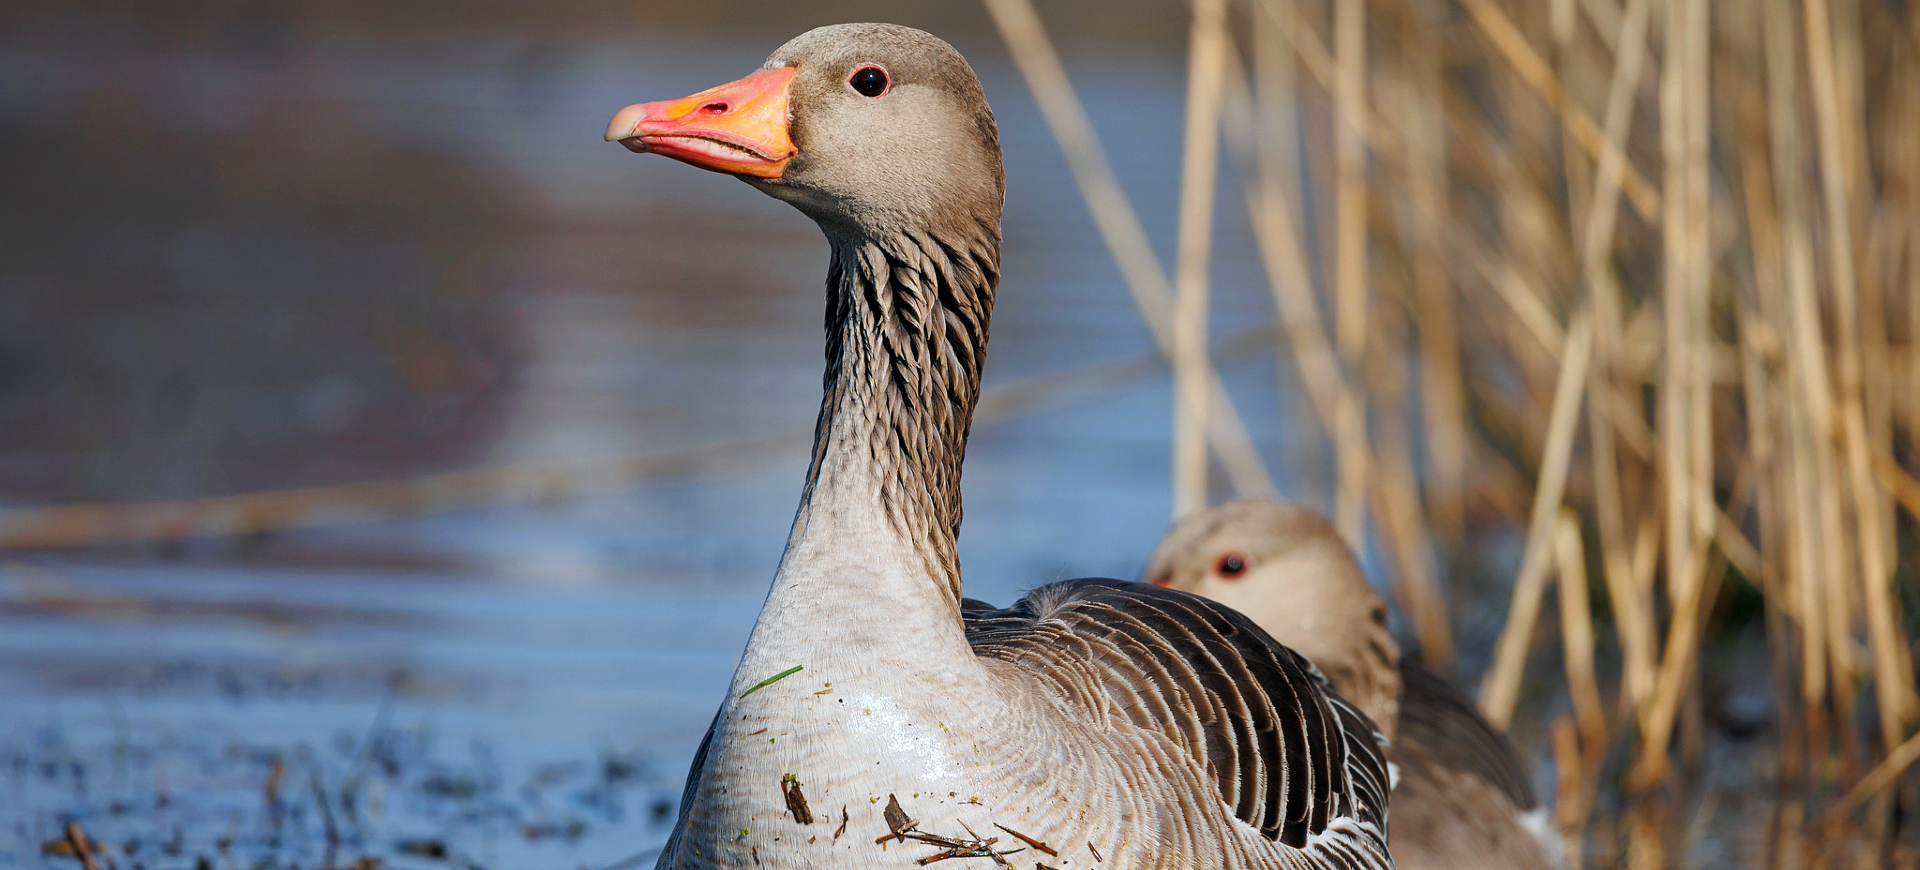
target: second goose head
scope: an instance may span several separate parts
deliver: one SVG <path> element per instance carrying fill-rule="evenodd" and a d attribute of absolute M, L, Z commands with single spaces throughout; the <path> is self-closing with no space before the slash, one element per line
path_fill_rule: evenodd
<path fill-rule="evenodd" d="M 997 129 L 977 78 L 960 54 L 945 42 L 917 30 L 888 24 L 846 24 L 813 29 L 776 50 L 759 70 L 742 79 L 677 100 L 635 104 L 616 114 L 605 137 L 638 152 L 656 152 L 702 168 L 731 174 L 803 210 L 834 237 L 843 233 L 868 236 L 941 231 L 956 223 L 989 223 L 995 241 L 1005 191 Z"/>
<path fill-rule="evenodd" d="M 1398 717 L 1399 695 L 1398 648 L 1388 627 L 1384 599 L 1369 585 L 1351 551 L 1336 529 L 1319 514 L 1293 504 L 1243 499 L 1190 515 L 1170 530 L 1153 553 L 1142 580 L 1199 594 L 1238 609 L 1284 644 L 1315 662 L 1342 695 L 1356 704 L 1390 737 Z"/>

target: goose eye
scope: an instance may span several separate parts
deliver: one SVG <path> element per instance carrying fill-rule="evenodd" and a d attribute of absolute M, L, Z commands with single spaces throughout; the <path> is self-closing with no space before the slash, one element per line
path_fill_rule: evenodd
<path fill-rule="evenodd" d="M 889 84 L 887 73 L 879 66 L 869 65 L 857 69 L 849 79 L 850 86 L 859 93 L 870 98 L 877 98 L 887 91 Z"/>
<path fill-rule="evenodd" d="M 1237 579 L 1244 574 L 1247 568 L 1246 558 L 1243 554 L 1236 552 L 1231 552 L 1221 556 L 1216 563 L 1215 570 L 1218 575 L 1227 579 Z"/>

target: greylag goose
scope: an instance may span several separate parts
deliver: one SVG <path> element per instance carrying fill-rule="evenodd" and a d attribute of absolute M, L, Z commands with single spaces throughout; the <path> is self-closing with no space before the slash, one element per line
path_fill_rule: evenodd
<path fill-rule="evenodd" d="M 1394 739 L 1388 756 L 1399 774 L 1392 791 L 1392 854 L 1401 870 L 1452 870 L 1463 867 L 1538 870 L 1563 867 L 1562 850 L 1507 738 L 1479 715 L 1472 701 L 1432 672 L 1401 659 L 1388 627 L 1385 603 L 1364 578 L 1348 546 L 1330 523 L 1314 512 L 1293 505 L 1248 499 L 1222 505 L 1185 517 L 1162 539 L 1142 577 L 1155 585 L 1196 593 L 1236 608 L 1289 647 L 1310 658 L 1337 689 Z"/>
<path fill-rule="evenodd" d="M 961 519 L 960 470 L 980 378 L 999 266 L 1004 185 L 996 124 L 972 69 L 950 45 L 919 30 L 860 23 L 815 29 L 782 46 L 751 76 L 678 100 L 629 106 L 613 118 L 606 139 L 740 178 L 812 217 L 829 241 L 826 388 L 801 501 L 773 584 L 715 720 L 696 755 L 661 868 L 910 867 L 918 860 L 1021 852 L 1020 865 L 1065 868 L 1384 868 L 1386 774 L 1374 726 L 1324 687 L 1324 678 L 1238 613 L 1189 594 L 1103 579 L 1045 585 L 1006 610 L 963 599 L 955 544 Z"/>

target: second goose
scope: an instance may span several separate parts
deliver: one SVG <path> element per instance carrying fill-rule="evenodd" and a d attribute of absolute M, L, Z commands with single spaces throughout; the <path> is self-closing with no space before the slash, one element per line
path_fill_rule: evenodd
<path fill-rule="evenodd" d="M 1186 517 L 1163 538 L 1142 577 L 1157 585 L 1194 592 L 1237 608 L 1322 669 L 1337 689 L 1394 738 L 1389 758 L 1398 768 L 1399 780 L 1393 788 L 1391 849 L 1401 870 L 1554 870 L 1564 865 L 1545 810 L 1533 792 L 1523 766 L 1505 736 L 1480 716 L 1471 700 L 1422 666 L 1401 660 L 1388 626 L 1386 604 L 1367 582 L 1346 543 L 1330 523 L 1312 511 L 1289 504 L 1248 500 L 1221 505 Z"/>

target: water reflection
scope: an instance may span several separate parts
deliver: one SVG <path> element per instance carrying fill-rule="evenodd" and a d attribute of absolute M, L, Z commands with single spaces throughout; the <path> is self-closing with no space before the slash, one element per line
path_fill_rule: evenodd
<path fill-rule="evenodd" d="M 9 505 L 140 501 L 409 477 L 453 469 L 640 455 L 806 429 L 818 403 L 824 244 L 803 217 L 736 182 L 633 156 L 598 139 L 610 109 L 731 79 L 806 24 L 880 16 L 941 30 L 975 57 L 1002 124 L 1010 184 L 1007 255 L 987 387 L 1151 350 L 1030 101 L 976 10 L 935 4 L 747 14 L 740 3 L 678 11 L 674 28 L 631 23 L 632 11 L 579 7 L 524 21 L 504 9 L 218 3 L 180 9 L 25 7 L 0 28 L 0 159 L 9 167 L 0 230 L 0 500 Z M 594 781 L 639 806 L 668 797 L 731 668 L 785 537 L 804 461 L 794 449 L 681 477 L 387 521 L 164 544 L 118 541 L 12 557 L 0 567 L 0 758 L 0 864 L 26 864 L 74 813 L 123 840 L 155 813 L 184 830 L 179 861 L 212 851 L 235 824 L 255 849 L 313 861 L 322 813 L 347 813 L 347 785 L 396 789 L 375 813 L 356 790 L 368 843 L 440 835 L 481 863 L 609 863 L 661 836 L 650 812 L 589 813 Z M 1167 381 L 1159 376 L 978 428 L 969 456 L 964 556 L 972 595 L 1004 601 L 1024 587 L 1074 574 L 1132 575 L 1166 522 Z M 1171 242 L 1182 82 L 1176 4 L 1069 38 L 1092 112 L 1155 238 Z M 1224 211 L 1215 312 L 1223 333 L 1267 321 L 1270 308 L 1244 226 Z M 1290 449 L 1265 355 L 1226 371 L 1271 459 Z M 583 775 L 556 798 L 554 766 L 638 750 L 653 772 L 611 784 Z M 313 779 L 283 788 L 300 834 L 261 814 L 261 784 L 275 776 Z M 369 760 L 391 750 L 391 769 L 373 777 Z"/>

